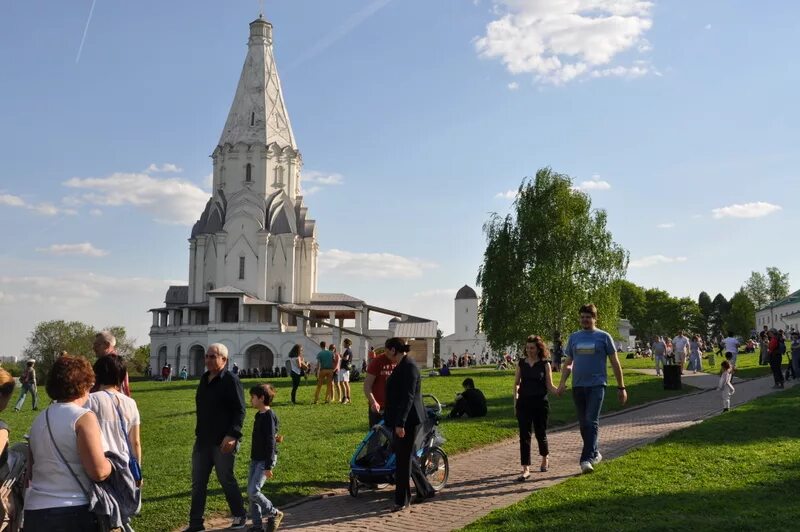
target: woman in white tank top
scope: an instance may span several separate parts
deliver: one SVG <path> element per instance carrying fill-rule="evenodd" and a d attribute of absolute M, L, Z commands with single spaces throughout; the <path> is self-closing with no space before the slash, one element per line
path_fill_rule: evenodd
<path fill-rule="evenodd" d="M 95 414 L 85 408 L 94 379 L 93 370 L 86 359 L 67 355 L 57 359 L 48 376 L 46 388 L 48 394 L 54 402 L 34 420 L 30 433 L 30 444 L 32 459 L 32 480 L 25 499 L 25 532 L 79 532 L 95 529 L 94 514 L 90 512 L 87 498 L 84 491 L 89 489 L 91 481 L 100 482 L 111 474 L 111 463 L 105 458 L 100 428 Z"/>

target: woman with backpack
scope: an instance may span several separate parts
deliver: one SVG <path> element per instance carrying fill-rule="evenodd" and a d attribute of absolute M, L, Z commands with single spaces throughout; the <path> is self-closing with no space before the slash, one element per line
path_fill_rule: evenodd
<path fill-rule="evenodd" d="M 24 516 L 26 532 L 82 532 L 96 529 L 97 523 L 95 515 L 89 508 L 88 488 L 92 482 L 102 482 L 112 473 L 112 463 L 104 455 L 102 435 L 96 415 L 85 407 L 94 381 L 94 373 L 87 359 L 67 355 L 56 360 L 48 375 L 46 391 L 54 402 L 34 420 L 30 431 L 31 473 L 30 487 L 26 495 Z M 101 357 L 111 359 L 117 357 Z"/>

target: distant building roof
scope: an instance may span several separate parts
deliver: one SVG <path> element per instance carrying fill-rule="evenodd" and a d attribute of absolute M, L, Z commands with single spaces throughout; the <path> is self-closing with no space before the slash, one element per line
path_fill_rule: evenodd
<path fill-rule="evenodd" d="M 178 285 L 176 286 L 170 286 L 166 292 L 165 301 L 165 305 L 180 305 L 188 303 L 188 286 L 182 286 Z"/>
<path fill-rule="evenodd" d="M 758 309 L 759 312 L 765 310 L 770 309 L 789 304 L 800 303 L 800 289 L 785 298 L 778 300 Z"/>
<path fill-rule="evenodd" d="M 479 299 L 478 298 L 477 294 L 474 289 L 467 285 L 464 285 L 457 293 L 455 299 L 458 300 Z"/>
<path fill-rule="evenodd" d="M 364 301 L 355 297 L 341 293 L 316 293 L 312 295 L 311 302 L 312 304 L 317 303 L 364 303 Z"/>
<path fill-rule="evenodd" d="M 411 321 L 409 322 L 396 322 L 390 326 L 393 331 L 394 336 L 402 338 L 415 338 L 419 339 L 426 338 L 436 338 L 437 334 L 438 324 L 436 321 Z"/>

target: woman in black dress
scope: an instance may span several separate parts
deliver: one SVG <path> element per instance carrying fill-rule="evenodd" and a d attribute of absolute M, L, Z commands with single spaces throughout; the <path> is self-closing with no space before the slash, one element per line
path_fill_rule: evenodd
<path fill-rule="evenodd" d="M 549 410 L 548 392 L 557 393 L 552 380 L 551 366 L 548 360 L 548 349 L 539 336 L 528 336 L 525 348 L 526 357 L 519 361 L 516 371 L 514 390 L 515 412 L 518 421 L 520 437 L 520 455 L 522 470 L 519 481 L 526 481 L 530 475 L 531 453 L 531 437 L 533 432 L 537 440 L 539 453 L 542 458 L 539 471 L 546 472 L 548 468 L 548 456 L 549 452 L 546 432 Z"/>
<path fill-rule="evenodd" d="M 417 493 L 416 501 L 420 502 L 436 494 L 424 474 L 419 464 L 413 457 L 416 451 L 415 446 L 416 435 L 426 416 L 421 394 L 421 379 L 418 367 L 408 355 L 410 347 L 398 338 L 391 338 L 385 342 L 385 354 L 396 366 L 386 383 L 386 403 L 384 417 L 384 425 L 394 434 L 393 446 L 396 457 L 395 492 L 393 511 L 401 511 L 410 505 L 410 477 L 413 477 Z"/>

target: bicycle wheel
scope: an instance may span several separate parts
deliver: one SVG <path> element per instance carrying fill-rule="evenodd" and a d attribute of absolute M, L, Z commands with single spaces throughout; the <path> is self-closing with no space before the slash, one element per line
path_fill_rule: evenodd
<path fill-rule="evenodd" d="M 428 481 L 435 491 L 439 491 L 445 487 L 449 476 L 449 464 L 447 455 L 440 447 L 431 447 L 421 458 L 423 471 Z"/>

